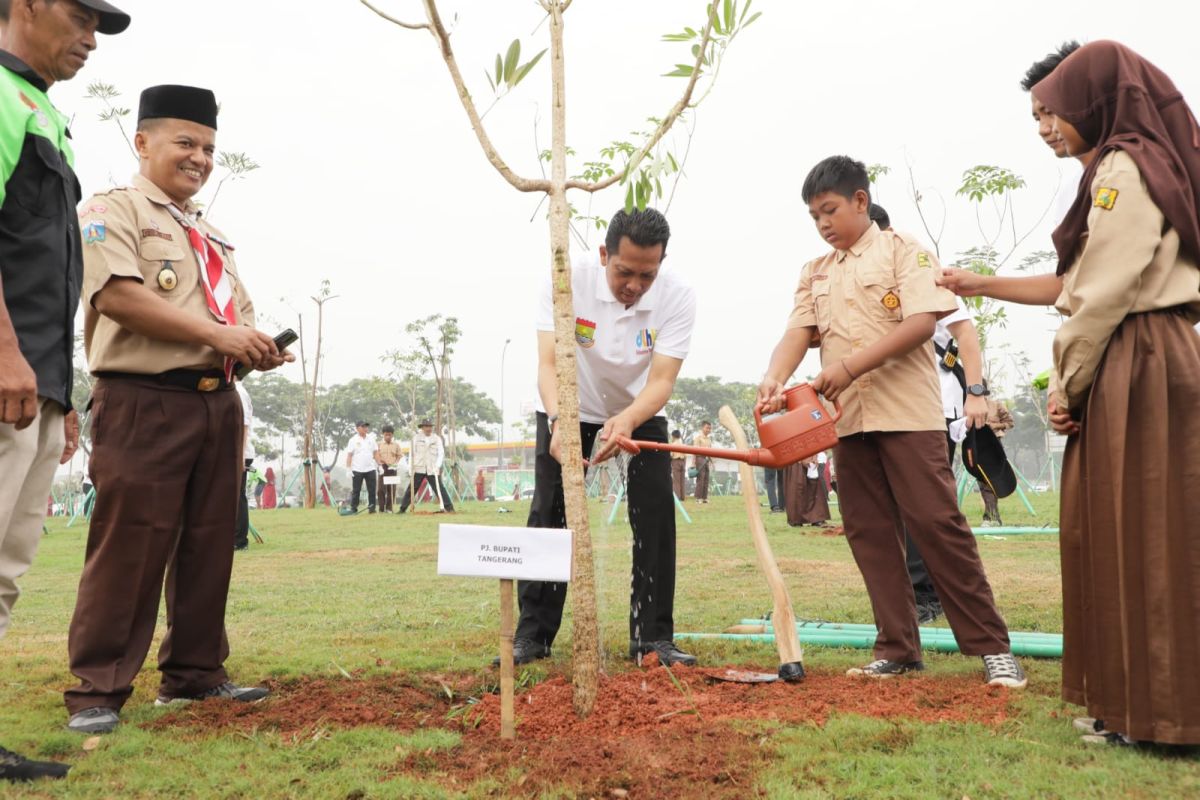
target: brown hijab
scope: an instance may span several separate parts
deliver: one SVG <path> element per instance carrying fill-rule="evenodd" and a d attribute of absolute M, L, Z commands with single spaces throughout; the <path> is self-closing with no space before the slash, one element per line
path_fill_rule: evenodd
<path fill-rule="evenodd" d="M 1074 126 L 1082 138 L 1096 147 L 1096 155 L 1080 179 L 1080 192 L 1053 237 L 1059 259 L 1057 274 L 1064 274 L 1073 262 L 1082 236 L 1087 230 L 1087 219 L 1091 204 L 1090 187 L 1103 155 L 1118 148 L 1134 159 L 1152 199 L 1181 238 L 1182 247 L 1194 258 L 1200 259 L 1200 127 L 1180 92 L 1166 74 L 1129 48 L 1112 41 L 1097 41 L 1081 47 L 1032 88 L 1032 93 L 1048 109 Z"/>

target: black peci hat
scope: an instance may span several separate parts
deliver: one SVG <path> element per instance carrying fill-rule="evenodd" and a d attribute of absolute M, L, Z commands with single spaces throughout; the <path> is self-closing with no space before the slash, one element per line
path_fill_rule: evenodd
<path fill-rule="evenodd" d="M 131 19 L 129 15 L 104 0 L 78 0 L 80 5 L 98 12 L 99 16 L 98 32 L 107 35 L 112 35 L 121 33 L 129 26 Z"/>
<path fill-rule="evenodd" d="M 418 427 L 433 427 L 433 422 L 427 418 L 425 418 L 418 423 Z"/>
<path fill-rule="evenodd" d="M 1017 486 L 1017 481 L 1013 468 L 1009 463 L 1002 445 L 999 439 L 991 428 L 986 425 L 978 429 L 974 428 L 968 429 L 966 438 L 962 445 L 962 462 L 967 471 L 981 483 L 986 483 L 1000 499 L 1012 494 Z"/>
<path fill-rule="evenodd" d="M 138 124 L 146 119 L 165 118 L 181 119 L 201 124 L 216 130 L 218 109 L 215 96 L 211 90 L 181 85 L 160 85 L 146 88 L 140 96 L 138 116 Z"/>

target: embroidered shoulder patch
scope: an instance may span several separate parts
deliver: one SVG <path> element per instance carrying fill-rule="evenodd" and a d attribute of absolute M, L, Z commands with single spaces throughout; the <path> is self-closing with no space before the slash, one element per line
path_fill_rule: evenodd
<path fill-rule="evenodd" d="M 1115 205 L 1119 192 L 1116 188 L 1101 187 L 1097 192 L 1093 206 L 1102 208 L 1106 210 L 1112 210 Z"/>
<path fill-rule="evenodd" d="M 90 244 L 103 243 L 106 239 L 106 226 L 104 221 L 100 220 L 94 220 L 84 225 L 81 232 L 85 243 Z"/>
<path fill-rule="evenodd" d="M 918 252 L 917 257 L 917 263 L 920 268 L 930 268 L 932 265 L 932 261 L 928 253 L 922 252 Z"/>
<path fill-rule="evenodd" d="M 581 347 L 588 348 L 592 347 L 595 343 L 594 339 L 596 323 L 577 316 L 576 322 L 575 337 L 577 342 Z"/>

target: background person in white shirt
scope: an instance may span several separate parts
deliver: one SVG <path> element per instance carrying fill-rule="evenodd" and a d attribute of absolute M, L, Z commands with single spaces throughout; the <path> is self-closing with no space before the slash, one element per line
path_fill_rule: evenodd
<path fill-rule="evenodd" d="M 252 442 L 253 408 L 252 400 L 242 381 L 235 381 L 235 388 L 242 403 L 244 422 L 243 426 L 244 434 L 243 457 L 244 466 L 243 479 L 238 499 L 239 509 L 237 524 L 235 528 L 234 543 L 234 550 L 248 550 L 249 521 L 248 516 L 248 501 L 246 495 L 246 484 L 250 473 L 250 469 L 256 456 Z"/>
<path fill-rule="evenodd" d="M 616 452 L 615 434 L 666 443 L 668 428 L 662 409 L 671 395 L 689 345 L 695 318 L 695 294 L 675 270 L 661 270 L 670 231 L 665 216 L 652 208 L 628 214 L 621 210 L 612 219 L 599 252 L 576 260 L 572 269 L 582 451 L 587 459 L 598 437 L 602 443 L 592 462 L 602 461 Z M 672 642 L 676 535 L 669 453 L 644 451 L 627 462 L 627 494 L 633 537 L 633 572 L 629 625 L 631 658 L 654 651 L 663 664 L 695 664 L 695 658 L 679 650 Z M 557 425 L 558 397 L 551 285 L 548 276 L 542 285 L 538 317 L 538 395 L 534 496 L 528 520 L 529 527 L 566 527 Z M 514 657 L 518 664 L 547 657 L 560 625 L 566 594 L 565 583 L 521 582 L 519 590 L 521 613 L 514 640 Z"/>
<path fill-rule="evenodd" d="M 378 460 L 378 446 L 374 435 L 369 432 L 370 424 L 360 420 L 356 425 L 356 435 L 351 438 L 346 448 L 347 453 L 346 466 L 352 471 L 352 486 L 351 507 L 353 512 L 357 513 L 363 484 L 366 484 L 368 499 L 368 513 L 373 514 L 376 510 L 376 480 Z"/>
<path fill-rule="evenodd" d="M 414 438 L 412 445 L 413 452 L 410 459 L 411 478 L 400 506 L 399 513 L 405 513 L 411 501 L 411 494 L 415 491 L 417 498 L 422 497 L 425 485 L 429 487 L 430 491 L 440 493 L 442 510 L 449 512 L 454 511 L 450 497 L 440 477 L 445 455 L 445 451 L 441 438 L 433 433 L 433 423 L 428 419 L 422 419 L 419 424 L 420 434 Z"/>

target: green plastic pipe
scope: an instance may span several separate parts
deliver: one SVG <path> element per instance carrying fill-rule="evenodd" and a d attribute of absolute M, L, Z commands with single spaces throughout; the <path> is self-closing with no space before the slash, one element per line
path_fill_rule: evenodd
<path fill-rule="evenodd" d="M 828 647 L 845 647 L 868 650 L 874 648 L 876 635 L 870 632 L 840 631 L 823 632 L 818 629 L 799 630 L 800 643 Z M 1062 644 L 1045 643 L 1020 640 L 1010 642 L 1013 655 L 1048 658 L 1062 658 Z M 775 640 L 774 634 L 675 633 L 675 639 L 712 640 L 723 640 L 774 644 Z M 926 649 L 942 652 L 960 652 L 957 643 L 953 638 L 938 637 L 930 641 L 922 639 L 922 646 Z"/>
<path fill-rule="evenodd" d="M 1029 535 L 1036 534 L 1059 535 L 1059 527 L 1044 527 L 1000 526 L 1002 527 L 978 528 L 972 528 L 972 531 L 975 536 L 998 535 Z"/>
<path fill-rule="evenodd" d="M 817 621 L 801 621 L 796 623 L 797 630 L 824 630 L 866 632 L 873 634 L 878 630 L 873 624 L 851 623 L 837 623 Z M 1062 635 L 1058 633 L 1009 631 L 1009 639 L 1023 639 L 1061 643 Z M 952 630 L 948 628 L 936 627 L 920 627 L 919 631 L 922 638 L 935 638 L 941 636 L 953 636 Z M 759 619 L 741 619 L 738 624 L 743 625 L 762 625 L 769 629 L 773 627 L 769 620 Z"/>

